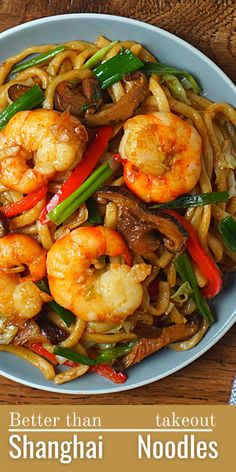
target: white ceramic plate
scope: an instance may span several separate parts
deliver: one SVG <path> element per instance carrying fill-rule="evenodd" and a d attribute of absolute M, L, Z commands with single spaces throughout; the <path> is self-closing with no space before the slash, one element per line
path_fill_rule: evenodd
<path fill-rule="evenodd" d="M 206 94 L 215 101 L 225 101 L 236 106 L 236 95 L 235 86 L 225 74 L 211 61 L 199 51 L 181 39 L 165 31 L 141 22 L 125 18 L 106 15 L 88 14 L 72 14 L 45 18 L 21 25 L 0 34 L 0 63 L 8 57 L 33 44 L 61 43 L 75 39 L 94 40 L 99 34 L 103 34 L 113 40 L 120 39 L 130 39 L 143 44 L 161 61 L 188 71 L 192 73 L 199 78 Z M 94 374 L 88 374 L 72 382 L 58 386 L 49 381 L 44 380 L 41 374 L 38 370 L 22 360 L 7 353 L 1 353 L 0 370 L 1 375 L 26 385 L 40 389 L 59 393 L 78 394 L 96 394 L 123 391 L 145 385 L 174 373 L 192 362 L 213 346 L 229 329 L 236 320 L 236 274 L 225 277 L 222 293 L 213 301 L 213 308 L 216 320 L 203 339 L 193 350 L 185 352 L 176 352 L 170 349 L 165 349 L 155 354 L 128 370 L 128 379 L 125 384 L 117 385 L 105 379 Z"/>

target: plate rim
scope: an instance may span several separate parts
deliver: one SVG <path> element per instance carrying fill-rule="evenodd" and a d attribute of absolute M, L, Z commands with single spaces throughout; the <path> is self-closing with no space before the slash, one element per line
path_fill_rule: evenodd
<path fill-rule="evenodd" d="M 129 24 L 131 23 L 154 32 L 158 31 L 161 36 L 169 38 L 182 45 L 189 50 L 194 52 L 201 60 L 208 63 L 211 67 L 225 82 L 236 96 L 236 90 L 235 85 L 225 72 L 207 56 L 196 47 L 183 39 L 168 31 L 157 26 L 152 25 L 146 22 L 122 16 L 96 13 L 71 13 L 48 16 L 30 21 L 7 29 L 0 34 L 0 41 L 10 36 L 16 32 L 42 24 L 58 21 L 64 19 L 69 20 L 76 17 L 87 19 L 92 18 L 102 20 L 107 20 L 111 19 L 114 21 Z M 19 378 L 14 375 L 7 373 L 0 368 L 0 375 L 23 385 L 40 390 L 59 394 L 76 395 L 93 395 L 110 394 L 135 389 L 152 383 L 167 377 L 181 370 L 185 367 L 191 364 L 214 346 L 230 329 L 236 321 L 236 313 L 233 313 L 229 323 L 225 324 L 223 329 L 211 339 L 206 346 L 186 360 L 176 366 L 171 368 L 166 372 L 145 380 L 136 382 L 132 385 L 121 384 L 118 386 L 114 385 L 108 391 L 106 387 L 94 390 L 86 390 L 74 389 L 73 391 L 66 388 L 60 389 L 52 384 L 48 386 L 42 385 Z"/>
<path fill-rule="evenodd" d="M 14 381 L 23 385 L 40 390 L 51 392 L 59 394 L 76 395 L 92 395 L 111 394 L 134 389 L 144 386 L 168 377 L 175 373 L 179 372 L 181 370 L 191 364 L 214 346 L 230 329 L 234 325 L 236 321 L 236 312 L 229 324 L 225 325 L 224 329 L 217 335 L 212 339 L 210 343 L 194 355 L 192 355 L 191 360 L 186 360 L 179 364 L 177 368 L 175 367 L 171 368 L 167 373 L 159 374 L 152 378 L 152 380 L 144 380 L 133 384 L 129 386 L 125 386 L 125 383 L 120 385 L 119 387 L 113 386 L 108 392 L 106 388 L 102 388 L 94 390 L 78 390 L 72 391 L 68 389 L 59 390 L 57 387 L 52 386 L 38 386 L 37 383 L 19 379 L 19 378 L 11 374 L 7 374 L 0 369 L 0 375 L 6 378 Z"/>
<path fill-rule="evenodd" d="M 0 33 L 0 39 L 6 37 L 12 33 L 26 29 L 32 25 L 36 25 L 42 23 L 47 23 L 53 21 L 57 21 L 63 19 L 71 19 L 75 17 L 90 18 L 96 18 L 111 19 L 118 22 L 131 23 L 147 28 L 153 31 L 158 30 L 161 35 L 166 36 L 176 41 L 191 50 L 193 49 L 198 56 L 204 60 L 209 61 L 210 65 L 225 79 L 228 81 L 228 84 L 234 93 L 235 85 L 233 82 L 225 72 L 211 59 L 197 48 L 185 40 L 174 34 L 164 29 L 154 25 L 149 24 L 144 21 L 134 19 L 123 16 L 113 15 L 109 14 L 91 13 L 70 13 L 66 14 L 53 15 L 44 17 L 26 22 L 7 29 Z"/>

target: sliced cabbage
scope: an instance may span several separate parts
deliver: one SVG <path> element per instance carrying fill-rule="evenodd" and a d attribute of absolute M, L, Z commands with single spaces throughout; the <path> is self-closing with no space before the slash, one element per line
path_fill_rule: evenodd
<path fill-rule="evenodd" d="M 228 186 L 229 198 L 235 197 L 236 195 L 236 184 L 235 175 L 233 170 L 230 170 L 228 176 Z"/>
<path fill-rule="evenodd" d="M 11 325 L 7 326 L 8 318 L 2 317 L 0 319 L 0 344 L 10 344 L 12 340 L 13 340 L 17 333 L 19 328 L 17 326 L 13 325 Z"/>
<path fill-rule="evenodd" d="M 227 167 L 230 169 L 235 169 L 236 167 L 236 157 L 234 154 L 234 153 L 231 142 L 229 140 L 225 140 L 223 147 L 223 152 L 227 163 Z"/>
<path fill-rule="evenodd" d="M 193 292 L 188 281 L 184 282 L 170 298 L 181 305 L 182 305 L 187 302 L 188 299 L 190 294 Z"/>

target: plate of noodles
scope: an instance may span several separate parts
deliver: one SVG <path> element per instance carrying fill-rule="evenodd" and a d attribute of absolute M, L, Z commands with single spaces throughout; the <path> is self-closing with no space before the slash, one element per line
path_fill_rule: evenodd
<path fill-rule="evenodd" d="M 196 49 L 168 32 L 134 20 L 114 16 L 90 14 L 72 14 L 40 19 L 1 33 L 0 46 L 0 217 L 0 373 L 8 378 L 33 387 L 54 392 L 97 394 L 131 389 L 165 377 L 191 363 L 216 343 L 235 322 L 236 294 L 235 290 L 236 250 L 236 110 L 235 87 L 228 77 L 212 62 Z"/>

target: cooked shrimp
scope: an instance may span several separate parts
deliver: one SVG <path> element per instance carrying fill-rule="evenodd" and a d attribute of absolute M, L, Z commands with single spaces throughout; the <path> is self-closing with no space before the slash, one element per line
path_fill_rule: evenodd
<path fill-rule="evenodd" d="M 41 279 L 46 273 L 46 252 L 41 248 L 37 242 L 26 235 L 20 234 L 10 234 L 0 239 L 0 316 L 10 317 L 31 318 L 38 314 L 41 310 L 43 303 L 51 300 L 51 297 L 40 290 L 33 282 Z M 22 278 L 20 273 L 9 273 L 16 266 L 27 266 L 29 274 Z"/>
<path fill-rule="evenodd" d="M 0 239 L 0 271 L 6 271 L 13 268 L 17 266 L 23 265 L 27 267 L 29 274 L 25 278 L 33 281 L 37 281 L 43 278 L 46 274 L 46 251 L 33 239 L 29 236 L 24 234 L 20 234 L 14 233 L 15 234 L 10 234 Z"/>
<path fill-rule="evenodd" d="M 201 170 L 201 152 L 202 146 L 201 139 L 197 131 L 190 124 L 171 112 L 157 112 L 152 114 L 135 116 L 127 121 L 124 126 L 124 135 L 120 143 L 119 151 L 124 162 L 124 179 L 127 186 L 138 196 L 143 200 L 147 202 L 168 202 L 189 191 L 194 188 L 199 178 Z"/>
<path fill-rule="evenodd" d="M 0 133 L 0 183 L 11 189 L 24 193 L 30 193 L 48 182 L 57 171 L 63 171 L 73 168 L 81 159 L 85 149 L 87 140 L 87 133 L 85 128 L 78 119 L 66 112 L 62 113 L 52 110 L 36 110 L 32 111 L 22 111 L 15 114 L 6 126 Z"/>
<path fill-rule="evenodd" d="M 12 274 L 4 272 L 0 269 L 0 290 L 1 294 L 0 301 L 0 316 L 13 318 L 18 317 L 24 319 L 31 318 L 35 316 L 41 311 L 43 303 L 50 301 L 51 297 L 47 294 L 43 292 L 30 280 L 22 280 L 19 274 Z"/>
<path fill-rule="evenodd" d="M 151 267 L 143 263 L 130 267 L 131 259 L 127 245 L 119 234 L 114 230 L 107 227 L 99 226 L 97 227 L 80 227 L 55 242 L 49 251 L 47 257 L 47 268 L 50 290 L 57 303 L 70 310 L 79 317 L 87 321 L 105 321 L 120 322 L 133 313 L 140 306 L 143 296 L 143 289 L 141 283 L 150 273 Z M 106 266 L 105 256 L 123 256 L 126 264 L 112 263 Z"/>

